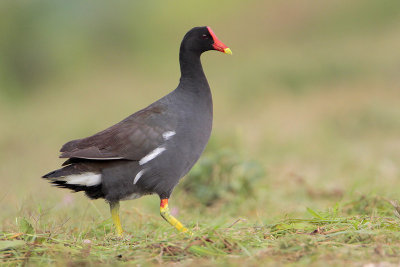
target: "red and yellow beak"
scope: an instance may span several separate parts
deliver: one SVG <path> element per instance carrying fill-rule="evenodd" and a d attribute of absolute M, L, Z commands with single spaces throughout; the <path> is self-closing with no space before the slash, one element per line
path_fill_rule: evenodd
<path fill-rule="evenodd" d="M 214 43 L 213 45 L 212 45 L 215 50 L 231 55 L 232 55 L 232 51 L 223 43 L 218 39 L 210 27 L 207 27 L 208 30 L 213 39 Z"/>

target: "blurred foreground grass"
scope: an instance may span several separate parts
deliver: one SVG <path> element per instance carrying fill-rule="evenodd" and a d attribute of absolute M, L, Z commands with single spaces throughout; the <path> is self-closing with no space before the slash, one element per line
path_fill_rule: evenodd
<path fill-rule="evenodd" d="M 0 71 L 0 189 L 1 261 L 12 264 L 36 263 L 109 264 L 123 263 L 147 265 L 179 262 L 185 265 L 248 265 L 298 263 L 306 265 L 360 265 L 370 263 L 399 264 L 399 224 L 394 201 L 400 195 L 400 64 L 400 1 L 384 0 L 322 2 L 308 1 L 226 1 L 219 4 L 207 0 L 193 6 L 185 2 L 136 4 L 97 5 L 43 2 L 39 5 L 19 2 L 1 3 Z M 56 150 L 68 140 L 87 136 L 112 124 L 152 102 L 176 86 L 178 76 L 177 51 L 182 35 L 192 26 L 211 25 L 216 33 L 235 52 L 233 57 L 209 53 L 203 56 L 204 67 L 214 94 L 215 116 L 213 136 L 202 160 L 177 188 L 171 199 L 172 211 L 195 232 L 193 238 L 178 234 L 158 215 L 158 198 L 153 196 L 123 203 L 121 208 L 123 225 L 128 235 L 127 241 L 114 240 L 107 206 L 101 201 L 89 201 L 82 195 L 54 188 L 38 177 L 60 165 Z"/>

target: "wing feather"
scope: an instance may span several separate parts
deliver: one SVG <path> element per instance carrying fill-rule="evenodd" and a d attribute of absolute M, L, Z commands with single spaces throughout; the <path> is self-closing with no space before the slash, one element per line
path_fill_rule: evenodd
<path fill-rule="evenodd" d="M 111 160 L 118 159 L 139 160 L 155 148 L 159 146 L 164 140 L 162 134 L 172 128 L 171 120 L 167 120 L 168 114 L 166 107 L 158 103 L 158 105 L 152 105 L 128 117 L 122 121 L 96 134 L 86 138 L 71 141 L 64 144 L 60 151 L 61 153 L 60 158 L 76 158 L 96 160 Z"/>

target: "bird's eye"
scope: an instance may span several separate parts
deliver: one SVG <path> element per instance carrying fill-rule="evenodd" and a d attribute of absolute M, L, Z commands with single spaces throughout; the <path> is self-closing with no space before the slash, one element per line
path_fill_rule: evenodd
<path fill-rule="evenodd" d="M 205 34 L 203 34 L 202 37 L 202 39 L 209 39 L 209 37 Z"/>

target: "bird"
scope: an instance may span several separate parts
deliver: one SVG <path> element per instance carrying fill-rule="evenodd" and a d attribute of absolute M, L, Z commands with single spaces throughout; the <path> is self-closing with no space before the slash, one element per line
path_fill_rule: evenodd
<path fill-rule="evenodd" d="M 120 201 L 136 199 L 146 195 L 157 194 L 160 199 L 160 215 L 180 232 L 191 232 L 169 212 L 168 201 L 175 187 L 181 178 L 185 176 L 198 160 L 207 145 L 212 130 L 213 112 L 213 104 L 211 90 L 203 69 L 200 58 L 201 54 L 207 51 L 214 50 L 232 55 L 232 51 L 224 43 L 219 40 L 210 27 L 206 26 L 192 28 L 185 34 L 180 46 L 179 59 L 181 76 L 177 88 L 155 102 L 131 115 L 114 125 L 89 137 L 70 141 L 62 146 L 59 157 L 66 159 L 61 168 L 42 176 L 55 186 L 72 190 L 76 192 L 83 191 L 91 199 L 103 198 L 109 204 L 112 219 L 117 236 L 123 236 L 123 230 L 119 214 Z"/>

